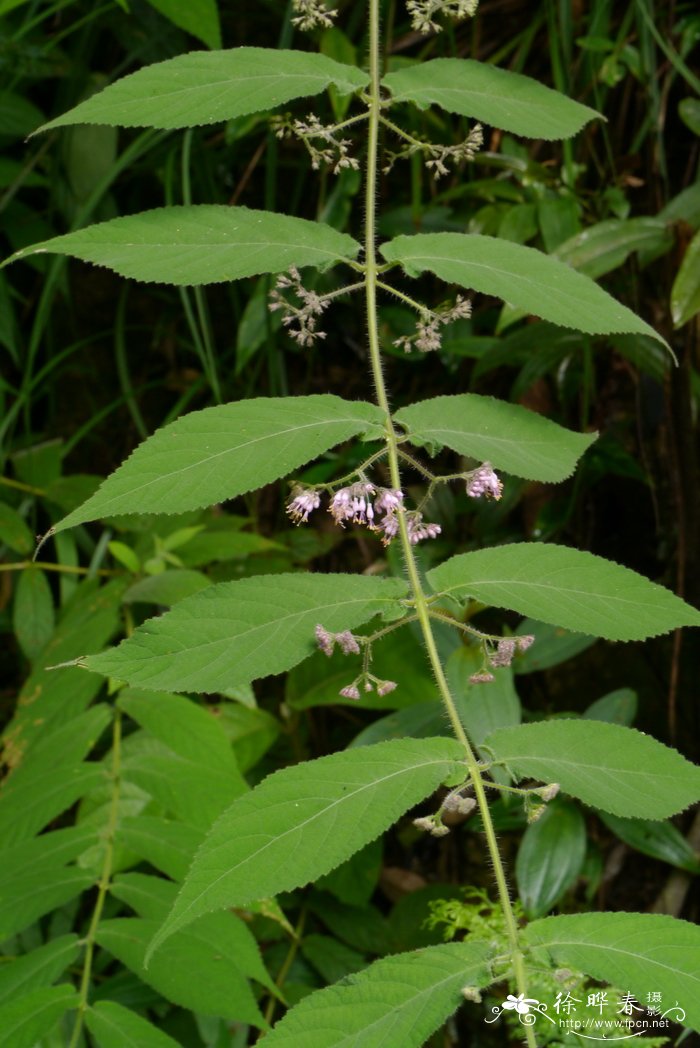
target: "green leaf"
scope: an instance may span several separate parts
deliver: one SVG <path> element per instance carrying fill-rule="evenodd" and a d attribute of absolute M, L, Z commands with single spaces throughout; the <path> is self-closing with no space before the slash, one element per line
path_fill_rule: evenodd
<path fill-rule="evenodd" d="M 72 934 L 58 937 L 52 941 L 0 966 L 0 1003 L 4 1004 L 7 1000 L 15 1000 L 27 993 L 52 983 L 76 960 L 82 950 L 77 936 Z"/>
<path fill-rule="evenodd" d="M 499 762 L 505 763 L 518 778 L 535 778 L 547 783 L 559 783 L 563 790 L 590 805 L 618 815 L 650 819 L 664 819 L 700 799 L 700 768 L 691 764 L 676 751 L 632 728 L 596 721 L 557 719 L 502 729 L 489 736 L 485 743 Z"/>
<path fill-rule="evenodd" d="M 458 768 L 462 750 L 453 739 L 416 740 L 405 739 L 339 753 L 275 772 L 249 794 L 238 799 L 215 823 L 194 860 L 171 914 L 153 941 L 150 953 L 180 928 L 206 912 L 240 905 L 296 888 L 333 869 L 389 827 L 403 812 L 429 795 Z"/>
<path fill-rule="evenodd" d="M 326 984 L 332 984 L 360 970 L 366 966 L 366 960 L 361 953 L 329 936 L 317 934 L 311 934 L 305 936 L 301 944 L 301 953 L 305 960 L 311 964 L 322 977 Z"/>
<path fill-rule="evenodd" d="M 41 131 L 76 123 L 100 123 L 130 127 L 180 128 L 211 124 L 274 108 L 297 98 L 318 94 L 332 83 L 345 94 L 363 88 L 368 82 L 369 76 L 360 69 L 337 62 L 319 54 L 271 48 L 243 47 L 209 53 L 197 51 L 149 66 L 119 80 L 63 115 L 42 126 Z"/>
<path fill-rule="evenodd" d="M 119 841 L 138 857 L 145 860 L 155 868 L 175 880 L 183 880 L 196 850 L 202 843 L 203 833 L 195 828 L 173 820 L 155 816 L 140 815 L 122 820 L 119 831 Z"/>
<path fill-rule="evenodd" d="M 50 640 L 55 624 L 53 597 L 45 573 L 32 565 L 21 572 L 16 588 L 13 612 L 13 626 L 17 641 L 25 656 L 32 661 Z"/>
<path fill-rule="evenodd" d="M 363 953 L 382 954 L 390 952 L 388 941 L 388 929 L 386 920 L 377 908 L 369 904 L 361 906 L 344 903 L 325 892 L 314 892 L 309 903 L 310 908 L 321 920 L 326 927 L 337 937 Z"/>
<path fill-rule="evenodd" d="M 170 607 L 187 597 L 199 592 L 211 585 L 211 580 L 203 573 L 195 570 L 175 569 L 166 571 L 160 574 L 143 578 L 131 585 L 124 595 L 124 603 L 150 603 Z"/>
<path fill-rule="evenodd" d="M 571 137 L 592 119 L 602 119 L 601 114 L 526 76 L 470 59 L 438 58 L 406 67 L 387 74 L 381 84 L 390 91 L 394 102 L 411 101 L 423 109 L 434 104 L 449 112 L 473 118 L 484 123 L 525 137 L 550 140 Z"/>
<path fill-rule="evenodd" d="M 582 714 L 583 718 L 628 726 L 633 723 L 637 712 L 638 701 L 636 692 L 629 688 L 621 688 L 609 693 L 592 703 Z"/>
<path fill-rule="evenodd" d="M 119 705 L 164 747 L 149 747 L 142 753 L 129 756 L 124 762 L 125 774 L 129 780 L 151 793 L 165 808 L 194 827 L 206 829 L 228 804 L 248 788 L 238 768 L 231 748 L 223 732 L 213 716 L 190 700 L 177 695 L 135 692 L 127 689 L 120 694 Z"/>
<path fill-rule="evenodd" d="M 509 305 L 526 311 L 558 325 L 592 334 L 631 332 L 644 333 L 664 343 L 660 335 L 628 309 L 617 302 L 590 279 L 557 259 L 529 247 L 482 235 L 444 232 L 397 237 L 380 249 L 387 262 L 400 263 L 412 277 L 427 269 L 445 281 L 504 299 Z"/>
<path fill-rule="evenodd" d="M 73 866 L 63 868 L 49 863 L 23 870 L 12 877 L 1 877 L 0 882 L 0 941 L 4 941 L 14 934 L 22 931 L 43 915 L 65 904 L 94 883 L 93 875 Z"/>
<path fill-rule="evenodd" d="M 315 888 L 329 893 L 346 906 L 362 906 L 367 904 L 377 889 L 382 870 L 383 858 L 383 841 L 379 838 L 370 842 L 353 854 L 341 864 L 315 880 Z"/>
<path fill-rule="evenodd" d="M 431 700 L 405 707 L 377 720 L 373 721 L 356 736 L 349 745 L 349 748 L 369 745 L 382 741 L 407 737 L 421 738 L 446 734 L 450 732 L 445 723 L 444 708 L 440 700 Z"/>
<path fill-rule="evenodd" d="M 694 236 L 685 253 L 679 270 L 675 278 L 671 292 L 671 309 L 675 328 L 678 328 L 689 322 L 700 310 L 700 232 Z"/>
<path fill-rule="evenodd" d="M 0 266 L 41 253 L 51 252 L 66 255 L 109 268 L 124 277 L 141 281 L 187 286 L 226 282 L 263 273 L 277 273 L 295 266 L 323 267 L 341 260 L 355 258 L 360 245 L 349 236 L 321 223 L 265 211 L 219 205 L 190 205 L 160 208 L 100 223 L 20 249 Z"/>
<path fill-rule="evenodd" d="M 379 440 L 382 433 L 382 412 L 370 403 L 345 401 L 326 394 L 289 398 L 259 398 L 204 409 L 182 417 L 159 430 L 139 446 L 84 504 L 58 523 L 56 531 L 105 516 L 126 513 L 178 513 L 230 499 L 274 481 L 349 438 L 364 433 Z"/>
<path fill-rule="evenodd" d="M 181 0 L 148 0 L 152 6 L 177 26 L 203 42 L 213 50 L 221 48 L 221 32 L 218 8 L 216 0 L 188 0 L 188 4 L 182 4 Z"/>
<path fill-rule="evenodd" d="M 475 745 L 481 746 L 487 736 L 498 729 L 519 724 L 522 716 L 521 704 L 514 685 L 512 670 L 504 667 L 497 672 L 494 680 L 486 690 L 482 684 L 470 684 L 469 677 L 480 670 L 482 663 L 481 651 L 477 648 L 461 646 L 448 658 L 445 668 L 460 719 Z"/>
<path fill-rule="evenodd" d="M 563 628 L 613 640 L 639 640 L 687 625 L 700 625 L 700 613 L 669 591 L 626 568 L 592 554 L 551 544 L 517 543 L 454 556 L 428 573 L 428 580 L 435 589 L 459 599 L 472 598 L 490 606 L 505 608 Z"/>
<path fill-rule="evenodd" d="M 483 943 L 450 943 L 379 960 L 360 973 L 305 998 L 283 1018 L 265 1038 L 271 1048 L 339 1048 L 361 1044 L 363 1048 L 386 1048 L 390 1045 L 405 1048 L 420 1048 L 464 1000 L 462 991 L 465 986 L 484 987 L 493 979 L 488 970 L 489 948 Z"/>
<path fill-rule="evenodd" d="M 516 877 L 520 899 L 529 918 L 541 917 L 547 914 L 575 883 L 582 869 L 586 853 L 586 828 L 584 819 L 577 806 L 561 801 L 549 804 L 538 820 L 527 827 L 521 841 L 516 862 Z"/>
<path fill-rule="evenodd" d="M 311 575 L 299 573 L 254 577 L 218 584 L 182 601 L 164 615 L 146 622 L 115 649 L 83 660 L 88 669 L 154 690 L 219 692 L 292 667 L 315 650 L 314 629 L 319 622 L 332 632 L 358 627 L 380 613 L 394 610 L 407 589 L 403 580 L 364 576 L 336 575 Z M 356 671 L 353 662 L 349 662 L 350 680 Z"/>
<path fill-rule="evenodd" d="M 515 674 L 527 674 L 543 670 L 560 664 L 586 650 L 596 643 L 596 638 L 567 631 L 562 628 L 527 618 L 520 623 L 516 631 L 517 636 L 530 635 L 536 637 L 534 642 L 524 653 L 519 653 L 513 664 Z"/>
<path fill-rule="evenodd" d="M 641 1002 L 650 988 L 661 993 L 665 1006 L 676 1001 L 686 1014 L 685 1024 L 700 1031 L 700 929 L 676 918 L 659 915 L 606 912 L 581 915 L 556 916 L 533 922 L 523 930 L 523 941 L 530 946 L 535 963 L 542 962 L 547 966 L 568 967 L 584 972 L 596 979 L 633 993 Z M 672 1020 L 680 1017 L 669 1015 Z"/>
<path fill-rule="evenodd" d="M 65 1012 L 76 1007 L 79 999 L 73 986 L 67 984 L 54 987 L 44 987 L 30 992 L 0 1006 L 0 1032 L 5 1044 L 14 1048 L 34 1048 L 41 1038 L 50 1032 Z"/>
<path fill-rule="evenodd" d="M 496 468 L 526 479 L 553 482 L 560 481 L 571 475 L 579 458 L 596 438 L 597 433 L 579 434 L 565 429 L 548 419 L 523 407 L 475 394 L 462 394 L 450 396 L 440 396 L 400 409 L 395 416 L 395 421 L 406 427 L 410 443 L 444 446 L 478 461 L 489 461 Z"/>
<path fill-rule="evenodd" d="M 179 1048 L 178 1043 L 142 1017 L 114 1001 L 99 1001 L 86 1012 L 85 1019 L 86 1025 L 100 1048 Z"/>
<path fill-rule="evenodd" d="M 30 555 L 33 551 L 35 543 L 33 535 L 24 519 L 15 509 L 4 502 L 0 502 L 0 541 L 21 555 Z"/>
<path fill-rule="evenodd" d="M 138 918 L 116 918 L 101 922 L 96 935 L 98 943 L 144 982 L 173 1003 L 194 1011 L 264 1027 L 265 1023 L 259 1010 L 248 981 L 240 972 L 238 958 L 238 937 L 230 934 L 229 922 L 220 921 L 212 940 L 212 925 L 194 927 L 174 934 L 151 961 L 148 968 L 144 968 L 144 959 L 148 943 L 158 931 L 158 921 Z"/>
<path fill-rule="evenodd" d="M 78 763 L 92 747 L 108 723 L 112 714 L 105 705 L 95 707 L 51 732 L 31 749 L 30 753 L 6 781 L 0 794 L 0 848 L 6 848 L 34 834 L 67 808 L 105 776 L 101 766 Z"/>
<path fill-rule="evenodd" d="M 592 225 L 559 245 L 554 253 L 560 259 L 593 279 L 597 278 L 622 265 L 632 252 L 645 252 L 662 253 L 673 246 L 674 237 L 666 221 L 658 218 L 641 217 L 633 219 L 612 219 Z"/>
<path fill-rule="evenodd" d="M 638 851 L 696 875 L 700 873 L 700 858 L 688 841 L 672 823 L 656 821 L 623 818 L 604 812 L 599 812 L 600 817 L 606 826 L 626 844 Z"/>

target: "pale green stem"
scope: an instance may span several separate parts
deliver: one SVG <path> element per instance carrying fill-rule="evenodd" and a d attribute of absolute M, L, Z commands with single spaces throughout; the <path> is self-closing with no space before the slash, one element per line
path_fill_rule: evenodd
<path fill-rule="evenodd" d="M 428 657 L 454 733 L 464 750 L 466 763 L 480 812 L 505 920 L 517 992 L 527 996 L 524 960 L 519 941 L 518 930 L 479 763 L 459 717 L 441 662 L 432 628 L 428 604 L 409 537 L 404 513 L 399 513 L 401 544 L 417 617 L 420 625 Z M 369 352 L 378 405 L 385 414 L 385 434 L 392 487 L 401 490 L 401 482 L 397 435 L 393 423 L 383 374 L 377 317 L 377 300 L 376 213 L 379 131 L 381 116 L 380 70 L 380 0 L 369 0 L 370 36 L 369 69 L 371 82 L 367 98 L 369 115 L 366 181 L 365 260 L 365 278 Z M 536 1048 L 536 1041 L 532 1029 L 525 1028 L 527 1045 Z"/>
<path fill-rule="evenodd" d="M 88 931 L 84 941 L 85 953 L 76 1017 L 69 1048 L 76 1048 L 80 1042 L 85 1013 L 89 1006 L 88 1000 L 91 983 L 96 937 L 113 870 L 114 847 L 119 815 L 121 763 L 121 711 L 115 707 L 113 727 L 112 760 L 111 776 L 112 780 L 112 793 L 106 835 L 104 856 L 98 886 L 98 893 Z"/>
<path fill-rule="evenodd" d="M 4 563 L 0 564 L 0 571 L 18 571 L 33 567 L 45 570 L 68 574 L 86 575 L 110 577 L 125 574 L 121 571 L 114 571 L 107 569 L 93 569 L 70 565 L 63 565 L 50 562 L 30 561 L 20 561 L 22 562 Z"/>

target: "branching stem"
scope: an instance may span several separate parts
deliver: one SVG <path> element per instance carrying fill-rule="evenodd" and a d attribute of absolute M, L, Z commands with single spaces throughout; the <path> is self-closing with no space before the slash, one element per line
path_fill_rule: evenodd
<path fill-rule="evenodd" d="M 369 0 L 370 36 L 370 51 L 369 58 L 370 86 L 367 96 L 369 117 L 367 161 L 365 192 L 366 217 L 365 224 L 365 279 L 369 353 L 378 404 L 385 414 L 387 455 L 392 487 L 401 489 L 398 437 L 394 427 L 382 368 L 377 313 L 378 266 L 376 252 L 376 211 L 380 122 L 382 122 L 380 84 L 380 0 Z M 457 712 L 443 668 L 432 628 L 430 612 L 408 531 L 404 512 L 399 514 L 400 538 L 416 614 L 420 625 L 427 653 L 443 702 L 455 735 L 463 748 L 467 767 L 481 815 L 507 930 L 514 978 L 518 992 L 527 996 L 524 960 L 519 940 L 518 930 L 479 763 Z M 536 1041 L 532 1029 L 525 1029 L 528 1048 L 536 1048 Z"/>

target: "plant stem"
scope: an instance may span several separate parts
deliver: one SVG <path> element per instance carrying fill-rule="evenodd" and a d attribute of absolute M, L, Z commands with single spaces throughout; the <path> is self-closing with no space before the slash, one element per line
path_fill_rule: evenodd
<path fill-rule="evenodd" d="M 398 440 L 392 419 L 382 366 L 377 315 L 378 266 L 376 252 L 376 213 L 379 131 L 381 116 L 380 72 L 380 0 L 369 0 L 369 61 L 370 83 L 367 99 L 369 113 L 365 192 L 365 287 L 370 363 L 376 391 L 377 402 L 385 415 L 385 437 L 392 487 L 400 491 L 401 485 Z M 399 512 L 400 538 L 407 572 L 428 658 L 455 735 L 462 746 L 482 820 L 507 930 L 514 978 L 518 993 L 527 996 L 524 960 L 519 941 L 518 930 L 479 763 L 459 717 L 441 662 L 432 628 L 428 603 L 408 533 L 405 514 Z M 537 1048 L 534 1033 L 530 1028 L 525 1028 L 526 1042 L 530 1048 Z"/>
<path fill-rule="evenodd" d="M 87 935 L 84 941 L 86 949 L 79 994 L 77 1013 L 69 1048 L 78 1048 L 85 1014 L 87 1010 L 97 932 L 112 874 L 115 838 L 119 814 L 121 763 L 121 711 L 115 706 L 113 728 L 112 757 L 112 792 L 105 844 L 105 851 L 98 886 L 98 893 Z"/>

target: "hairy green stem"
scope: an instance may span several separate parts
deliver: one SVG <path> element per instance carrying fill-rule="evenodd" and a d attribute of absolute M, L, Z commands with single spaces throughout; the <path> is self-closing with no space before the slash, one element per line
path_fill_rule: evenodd
<path fill-rule="evenodd" d="M 370 43 L 369 52 L 370 87 L 366 97 L 369 113 L 365 192 L 365 288 L 369 353 L 378 404 L 385 414 L 385 439 L 392 486 L 401 490 L 398 438 L 394 427 L 382 367 L 377 312 L 378 266 L 376 252 L 376 212 L 379 142 L 379 130 L 381 119 L 380 62 L 380 0 L 369 0 Z M 513 971 L 517 992 L 527 996 L 524 959 L 520 945 L 518 930 L 479 763 L 460 719 L 445 675 L 432 628 L 429 607 L 408 533 L 405 514 L 399 513 L 401 546 L 413 597 L 415 612 L 420 625 L 426 650 L 443 702 L 455 735 L 464 749 L 465 759 L 482 819 L 488 847 L 507 930 Z M 537 1048 L 534 1032 L 526 1027 L 526 1041 L 530 1048 Z"/>
<path fill-rule="evenodd" d="M 121 779 L 121 711 L 116 707 L 114 712 L 111 773 L 112 791 L 105 843 L 105 851 L 100 876 L 98 882 L 98 893 L 88 931 L 84 941 L 85 955 L 79 993 L 79 1002 L 69 1048 L 77 1048 L 80 1041 L 85 1014 L 89 1006 L 88 998 L 90 990 L 97 933 L 112 875 L 114 858 L 114 845 L 118 821 Z"/>

